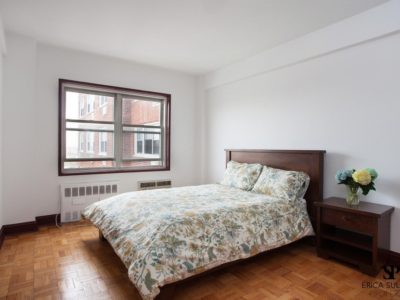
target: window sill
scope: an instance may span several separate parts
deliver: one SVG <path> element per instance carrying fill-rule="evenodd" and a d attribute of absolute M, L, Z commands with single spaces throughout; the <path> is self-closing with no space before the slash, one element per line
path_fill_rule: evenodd
<path fill-rule="evenodd" d="M 61 170 L 58 175 L 61 176 L 85 175 L 96 174 L 101 174 L 122 173 L 127 173 L 148 172 L 169 171 L 170 171 L 170 167 L 166 167 L 157 167 L 153 168 L 137 169 L 139 168 L 133 169 L 128 169 L 108 170 L 104 170 L 106 169 L 100 170 L 83 170 L 79 172 L 77 172 L 74 170 L 67 171 L 65 170 Z"/>

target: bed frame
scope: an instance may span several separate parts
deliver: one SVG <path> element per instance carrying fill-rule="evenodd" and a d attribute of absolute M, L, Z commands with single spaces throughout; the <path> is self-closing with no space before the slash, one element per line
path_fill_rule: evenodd
<path fill-rule="evenodd" d="M 250 150 L 226 149 L 226 165 L 230 160 L 243 163 L 258 163 L 272 167 L 287 170 L 303 171 L 310 176 L 310 185 L 304 198 L 307 202 L 307 210 L 314 227 L 315 227 L 316 211 L 312 203 L 322 201 L 323 193 L 324 154 L 325 150 Z M 201 273 L 178 282 L 173 283 L 163 286 L 160 293 L 156 299 L 161 300 L 172 299 L 175 288 L 177 285 L 200 276 L 208 274 L 212 272 L 243 261 L 247 259 L 243 259 L 225 264 L 211 270 Z M 103 239 L 102 235 L 100 231 L 100 238 Z"/>

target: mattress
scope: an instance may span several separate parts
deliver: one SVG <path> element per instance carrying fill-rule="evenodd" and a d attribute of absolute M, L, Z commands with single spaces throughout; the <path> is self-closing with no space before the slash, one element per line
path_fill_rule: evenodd
<path fill-rule="evenodd" d="M 305 199 L 290 201 L 216 184 L 124 193 L 95 203 L 84 209 L 83 216 L 99 228 L 127 268 L 129 277 L 144 299 L 154 299 L 160 291 L 160 287 L 200 273 L 226 263 L 252 256 L 264 251 L 288 244 L 305 236 L 314 234 L 307 212 Z"/>

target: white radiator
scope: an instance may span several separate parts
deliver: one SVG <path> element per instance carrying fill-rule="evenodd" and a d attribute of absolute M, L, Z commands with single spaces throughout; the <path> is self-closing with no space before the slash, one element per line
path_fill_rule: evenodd
<path fill-rule="evenodd" d="M 92 183 L 85 182 L 87 183 L 70 183 L 61 185 L 61 222 L 68 222 L 79 221 L 81 218 L 81 212 L 84 208 L 93 203 L 100 200 L 116 195 L 119 191 L 119 182 L 100 182 Z"/>

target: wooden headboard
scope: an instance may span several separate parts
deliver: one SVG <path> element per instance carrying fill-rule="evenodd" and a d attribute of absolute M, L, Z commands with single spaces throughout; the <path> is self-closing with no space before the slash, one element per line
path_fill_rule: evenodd
<path fill-rule="evenodd" d="M 322 201 L 323 195 L 323 184 L 324 158 L 325 150 L 252 150 L 226 149 L 226 163 L 232 160 L 237 162 L 246 163 L 258 163 L 272 167 L 287 170 L 302 171 L 306 173 L 310 176 L 310 185 L 306 194 L 305 198 L 309 215 L 313 223 L 315 219 L 315 210 L 313 203 L 317 201 Z"/>

